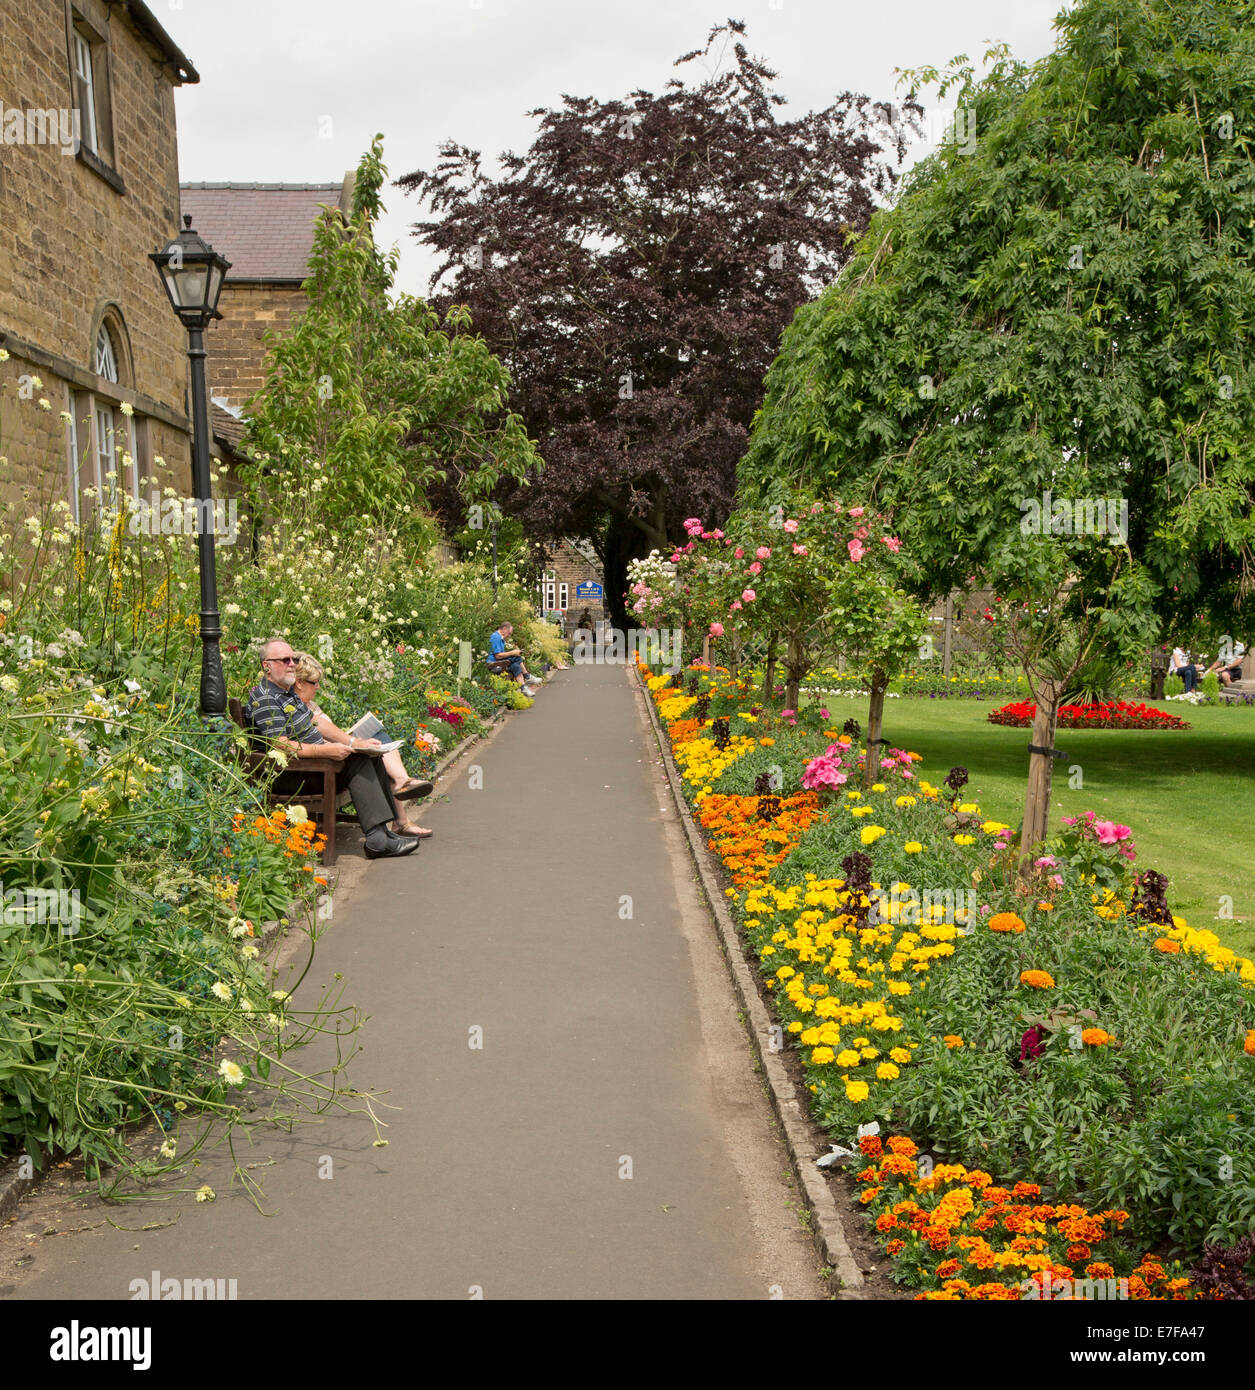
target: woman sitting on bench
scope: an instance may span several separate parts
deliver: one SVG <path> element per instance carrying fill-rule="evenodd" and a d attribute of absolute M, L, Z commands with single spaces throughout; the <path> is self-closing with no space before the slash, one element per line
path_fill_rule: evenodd
<path fill-rule="evenodd" d="M 318 729 L 328 742 L 347 744 L 355 742 L 350 734 L 338 728 L 314 701 L 324 673 L 321 664 L 308 653 L 297 651 L 296 656 L 294 692 L 309 708 Z M 391 781 L 394 799 L 399 802 L 429 795 L 434 787 L 430 781 L 410 777 L 404 766 L 399 749 L 395 749 L 381 756 L 380 763 Z M 390 827 L 394 833 L 408 837 L 425 838 L 432 836 L 435 831 L 417 825 L 402 814 Z M 356 741 L 359 747 L 378 746 L 383 740 L 378 738 Z"/>

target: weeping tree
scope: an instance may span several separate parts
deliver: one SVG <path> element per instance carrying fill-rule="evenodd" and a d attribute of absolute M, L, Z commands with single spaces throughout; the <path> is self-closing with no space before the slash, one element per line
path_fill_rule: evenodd
<path fill-rule="evenodd" d="M 909 175 L 896 207 L 878 213 L 842 275 L 786 330 L 739 478 L 751 494 L 799 483 L 861 493 L 888 515 L 921 566 L 921 592 L 942 595 L 976 578 L 1018 598 L 1016 647 L 1045 714 L 1033 738 L 1022 847 L 1046 835 L 1054 704 L 1085 652 L 1139 653 L 1164 625 L 1202 620 L 1238 632 L 1255 582 L 1255 393 L 1251 376 L 1255 205 L 1255 0 L 1082 0 L 1059 18 L 1057 49 L 1033 66 L 991 49 L 983 79 L 961 58 L 943 75 L 931 69 L 905 75 L 911 91 L 936 80 L 941 98 L 956 88 L 961 118 L 951 139 Z"/>

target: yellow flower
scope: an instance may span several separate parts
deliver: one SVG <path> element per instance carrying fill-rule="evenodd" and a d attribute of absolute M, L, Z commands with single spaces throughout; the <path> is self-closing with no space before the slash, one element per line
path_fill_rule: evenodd
<path fill-rule="evenodd" d="M 914 854 L 922 852 L 924 847 L 920 842 L 910 841 L 905 843 L 904 848 L 906 853 Z"/>
<path fill-rule="evenodd" d="M 887 1062 L 881 1064 L 877 1067 L 876 1074 L 879 1079 L 884 1080 L 892 1080 L 897 1078 L 900 1074 L 897 1066 Z"/>
<path fill-rule="evenodd" d="M 874 783 L 870 789 L 874 792 L 883 792 L 887 790 L 886 784 L 882 783 Z"/>
<path fill-rule="evenodd" d="M 873 814 L 874 808 L 867 806 L 851 807 L 851 814 L 856 817 L 861 817 Z"/>
<path fill-rule="evenodd" d="M 812 1064 L 819 1065 L 829 1063 L 834 1060 L 834 1054 L 831 1047 L 824 1046 L 820 1046 L 813 1049 L 810 1059 Z"/>
<path fill-rule="evenodd" d="M 851 1049 L 844 1049 L 836 1058 L 837 1065 L 845 1069 L 856 1067 L 860 1065 L 862 1060 L 858 1052 Z"/>
<path fill-rule="evenodd" d="M 968 846 L 975 843 L 975 837 L 965 834 L 961 834 L 953 837 L 955 844 L 962 846 Z"/>
<path fill-rule="evenodd" d="M 866 1082 L 857 1081 L 846 1083 L 846 1096 L 849 1101 L 856 1104 L 868 1099 L 869 1088 Z"/>
<path fill-rule="evenodd" d="M 871 845 L 882 836 L 887 833 L 884 827 L 876 825 L 863 826 L 860 834 L 861 842 L 865 845 Z"/>
<path fill-rule="evenodd" d="M 905 1049 L 900 1047 L 896 1047 L 890 1050 L 889 1055 L 892 1060 L 900 1065 L 910 1062 L 910 1053 Z"/>

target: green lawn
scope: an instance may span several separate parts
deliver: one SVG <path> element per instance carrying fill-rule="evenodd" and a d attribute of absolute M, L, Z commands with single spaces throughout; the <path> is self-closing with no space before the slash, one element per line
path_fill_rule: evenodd
<path fill-rule="evenodd" d="M 1070 756 L 1056 763 L 1051 820 L 1088 811 L 1132 827 L 1138 855 L 1137 868 L 1153 868 L 1170 875 L 1169 905 L 1195 928 L 1213 930 L 1227 946 L 1255 959 L 1255 707 L 1232 709 L 1159 704 L 1155 707 L 1183 716 L 1192 727 L 1187 731 L 1134 731 L 1059 730 L 1055 744 Z M 955 763 L 967 767 L 971 780 L 967 792 L 992 817 L 1017 826 L 1022 818 L 1030 731 L 989 724 L 986 717 L 993 705 L 981 700 L 887 699 L 883 732 L 889 743 L 921 754 L 925 778 L 938 783 Z M 834 728 L 853 716 L 866 728 L 867 701 L 823 696 L 818 702 L 830 711 Z M 1084 784 L 1078 791 L 1068 788 L 1069 768 L 1079 765 Z M 1218 917 L 1223 896 L 1232 899 L 1232 920 Z"/>

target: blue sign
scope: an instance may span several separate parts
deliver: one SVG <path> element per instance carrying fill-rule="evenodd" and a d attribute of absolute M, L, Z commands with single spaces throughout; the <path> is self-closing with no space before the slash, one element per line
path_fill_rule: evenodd
<path fill-rule="evenodd" d="M 576 587 L 576 596 L 577 600 L 601 601 L 603 593 L 602 585 L 592 582 L 583 582 Z"/>

